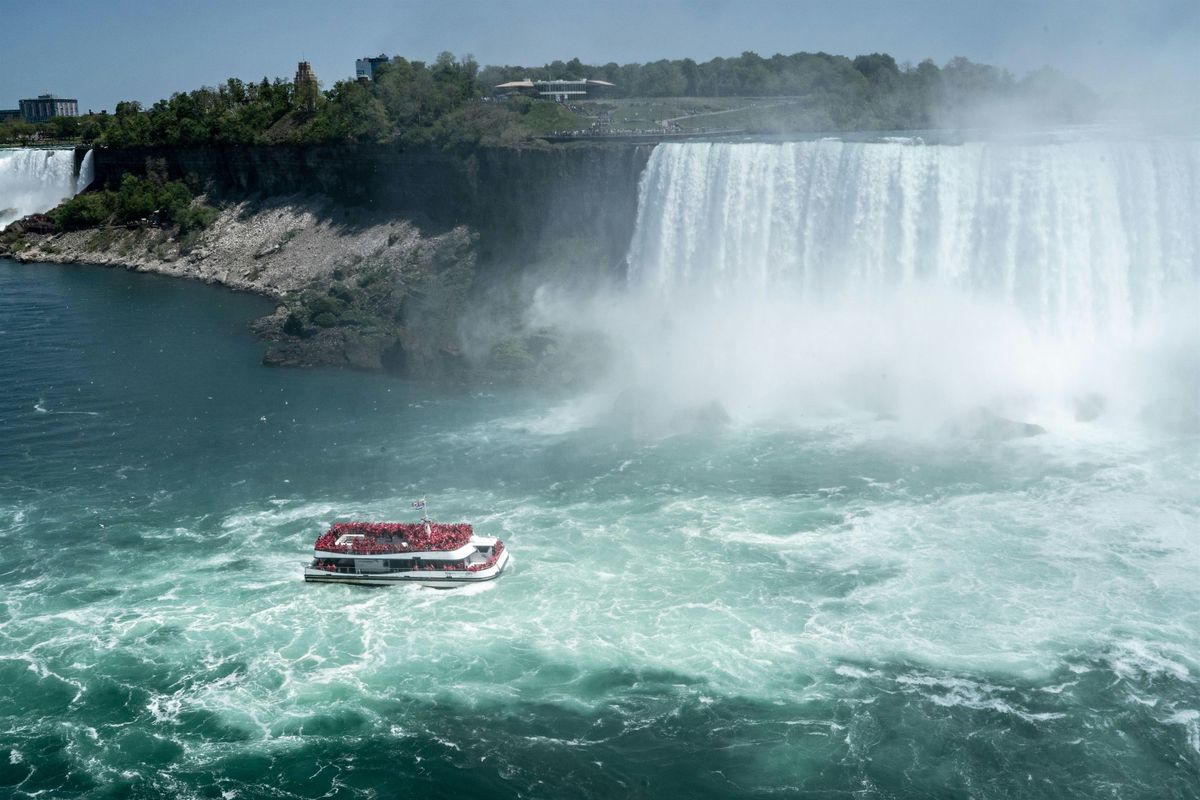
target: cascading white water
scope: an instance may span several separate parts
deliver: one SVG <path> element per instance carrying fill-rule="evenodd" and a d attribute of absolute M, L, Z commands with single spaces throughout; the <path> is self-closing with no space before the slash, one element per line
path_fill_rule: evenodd
<path fill-rule="evenodd" d="M 77 194 L 85 190 L 94 180 L 94 150 L 89 150 L 85 155 L 81 162 L 76 182 L 75 193 Z"/>
<path fill-rule="evenodd" d="M 1179 140 L 1034 143 L 989 142 L 950 146 L 895 141 L 872 143 L 824 140 L 792 143 L 669 144 L 656 147 L 643 175 L 626 292 L 604 300 L 587 320 L 543 297 L 541 319 L 568 325 L 590 324 L 605 329 L 619 354 L 619 391 L 634 390 L 674 409 L 717 401 L 735 417 L 759 419 L 850 408 L 939 423 L 978 408 L 1045 421 L 1058 414 L 1075 415 L 1080 401 L 1139 414 L 1165 391 L 1174 406 L 1187 405 L 1200 390 L 1200 291 L 1200 142 Z"/>
<path fill-rule="evenodd" d="M 1079 142 L 1066 144 L 933 146 L 824 141 L 778 144 L 669 144 L 655 149 L 642 181 L 637 228 L 630 250 L 630 283 L 654 290 L 663 295 L 777 293 L 814 300 L 875 297 L 915 283 L 944 288 L 1015 307 L 1038 331 L 1069 337 L 1131 332 L 1138 321 L 1161 310 L 1163 299 L 1181 285 L 1193 284 L 1200 266 L 1200 142 Z"/>
<path fill-rule="evenodd" d="M 88 171 L 86 176 L 82 168 L 77 178 L 74 162 L 74 151 L 69 149 L 19 149 L 15 150 L 0 150 L 0 230 L 18 218 L 31 214 L 47 211 L 75 194 L 91 183 L 91 151 L 85 156 L 84 163 Z"/>

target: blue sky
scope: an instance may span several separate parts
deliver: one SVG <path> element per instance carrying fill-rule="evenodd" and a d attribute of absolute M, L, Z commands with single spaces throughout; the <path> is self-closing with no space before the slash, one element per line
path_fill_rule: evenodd
<path fill-rule="evenodd" d="M 646 1 L 498 0 L 491 2 L 392 0 L 354 0 L 347 2 L 232 0 L 110 0 L 100 3 L 66 0 L 46 4 L 17 0 L 0 0 L 0 19 L 5 35 L 0 48 L 0 107 L 15 107 L 17 99 L 47 92 L 79 98 L 81 110 L 111 108 L 120 98 L 150 102 L 178 91 L 217 83 L 229 77 L 291 76 L 299 59 L 310 60 L 324 86 L 352 75 L 355 57 L 382 53 L 429 60 L 442 50 L 473 55 L 482 63 L 536 64 L 578 56 L 586 62 L 629 62 L 689 56 L 701 60 L 753 50 L 763 55 L 819 50 L 846 55 L 882 51 L 914 63 L 928 56 L 940 64 L 958 54 L 1023 73 L 1048 63 L 1102 90 L 1139 91 L 1143 84 L 1181 87 L 1194 97 L 1200 74 L 1200 0 L 993 2 L 934 0 L 861 1 L 695 0 Z"/>

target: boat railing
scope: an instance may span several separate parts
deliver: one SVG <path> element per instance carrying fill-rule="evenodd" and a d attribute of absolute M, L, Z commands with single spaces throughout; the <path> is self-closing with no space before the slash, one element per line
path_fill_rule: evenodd
<path fill-rule="evenodd" d="M 315 559 L 307 565 L 312 568 L 332 573 L 358 575 L 385 574 L 399 572 L 477 572 L 491 568 L 499 561 L 504 549 L 503 542 L 497 540 L 490 554 L 484 559 L 478 559 L 478 551 L 465 559 L 437 564 L 431 561 L 426 561 L 418 566 L 414 562 L 404 568 L 379 571 L 363 571 L 354 566 L 340 565 L 326 559 Z"/>

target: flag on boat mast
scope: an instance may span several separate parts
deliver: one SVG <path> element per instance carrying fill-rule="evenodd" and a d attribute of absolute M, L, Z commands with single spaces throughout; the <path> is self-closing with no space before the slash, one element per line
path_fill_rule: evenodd
<path fill-rule="evenodd" d="M 421 520 L 424 524 L 426 534 L 428 535 L 431 531 L 430 524 L 430 520 L 426 511 L 426 502 L 424 497 L 419 500 L 413 501 L 412 500 L 411 507 L 422 512 Z"/>

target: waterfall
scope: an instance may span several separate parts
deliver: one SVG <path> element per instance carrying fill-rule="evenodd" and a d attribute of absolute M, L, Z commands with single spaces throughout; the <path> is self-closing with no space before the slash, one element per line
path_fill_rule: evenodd
<path fill-rule="evenodd" d="M 1200 426 L 1200 175 L 1200 142 L 1179 140 L 1093 141 L 989 142 L 950 146 L 905 142 L 682 143 L 657 146 L 640 180 L 637 219 L 628 254 L 627 286 L 581 310 L 548 291 L 540 296 L 533 315 L 537 323 L 604 331 L 614 354 L 613 391 L 668 410 L 718 403 L 732 415 L 754 420 L 856 410 L 891 418 L 922 417 L 930 424 L 982 408 L 1026 419 L 1095 417 L 1099 406 L 1137 420 L 1152 406 Z"/>
<path fill-rule="evenodd" d="M 88 150 L 81 162 L 78 175 L 76 182 L 75 193 L 77 194 L 85 190 L 94 181 L 94 150 Z"/>
<path fill-rule="evenodd" d="M 641 183 L 638 220 L 629 255 L 630 283 L 663 295 L 779 293 L 802 299 L 873 298 L 916 284 L 953 290 L 1016 308 L 1037 331 L 1072 337 L 1117 332 L 1128 335 L 1178 287 L 1195 285 L 1200 266 L 1200 143 L 1179 141 L 1036 144 L 981 143 L 953 146 L 823 141 L 778 144 L 667 144 L 655 149 Z"/>
<path fill-rule="evenodd" d="M 70 149 L 19 149 L 15 150 L 0 150 L 0 229 L 17 219 L 30 214 L 47 211 L 75 194 L 81 187 L 77 182 L 74 164 L 74 151 Z M 90 171 L 90 151 L 84 161 Z M 82 173 L 78 181 L 82 182 Z"/>

